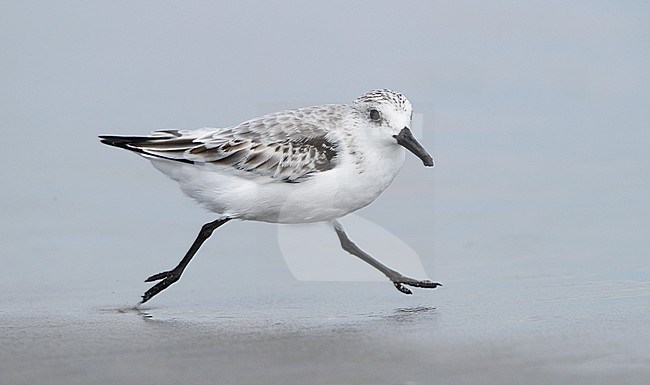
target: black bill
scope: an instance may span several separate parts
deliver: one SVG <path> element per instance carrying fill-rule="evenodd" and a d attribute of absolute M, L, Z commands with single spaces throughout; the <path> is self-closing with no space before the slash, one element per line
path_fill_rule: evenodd
<path fill-rule="evenodd" d="M 397 141 L 400 145 L 404 147 L 415 155 L 422 160 L 424 165 L 430 167 L 434 166 L 434 162 L 432 157 L 428 153 L 419 143 L 414 137 L 408 127 L 406 127 L 401 130 L 399 134 L 393 136 Z"/>

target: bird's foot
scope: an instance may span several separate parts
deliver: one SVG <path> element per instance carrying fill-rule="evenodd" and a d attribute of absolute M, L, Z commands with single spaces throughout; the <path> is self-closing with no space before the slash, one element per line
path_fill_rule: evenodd
<path fill-rule="evenodd" d="M 410 295 L 412 294 L 412 291 L 404 286 L 405 285 L 414 287 L 434 289 L 443 285 L 429 280 L 418 280 L 404 276 L 400 276 L 396 278 L 391 278 L 391 280 L 396 288 L 396 289 L 405 294 Z"/>
<path fill-rule="evenodd" d="M 142 300 L 139 304 L 143 304 L 159 293 L 180 279 L 182 271 L 170 270 L 153 275 L 146 279 L 145 282 L 149 282 L 160 281 L 142 295 Z"/>

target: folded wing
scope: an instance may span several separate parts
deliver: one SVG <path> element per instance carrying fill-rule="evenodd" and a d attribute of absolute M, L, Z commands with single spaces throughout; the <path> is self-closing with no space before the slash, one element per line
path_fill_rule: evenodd
<path fill-rule="evenodd" d="M 100 136 L 102 143 L 134 151 L 145 157 L 158 158 L 193 164 L 212 164 L 233 167 L 242 175 L 263 176 L 286 182 L 300 182 L 312 174 L 329 170 L 337 165 L 338 144 L 336 140 L 329 137 L 328 125 L 335 124 L 340 117 L 335 106 L 321 106 L 276 113 L 248 121 L 238 125 L 222 129 L 178 130 L 155 131 L 150 136 Z"/>

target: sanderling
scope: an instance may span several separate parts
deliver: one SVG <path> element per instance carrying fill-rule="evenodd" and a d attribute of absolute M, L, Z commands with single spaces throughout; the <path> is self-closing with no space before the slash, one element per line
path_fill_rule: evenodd
<path fill-rule="evenodd" d="M 203 225 L 196 239 L 178 265 L 173 269 L 150 276 L 145 282 L 161 281 L 145 292 L 140 303 L 144 303 L 177 281 L 202 244 L 216 229 L 232 219 L 249 220 L 277 223 L 302 223 L 326 221 L 332 225 L 344 250 L 358 257 L 383 273 L 401 293 L 413 294 L 405 285 L 423 288 L 436 288 L 439 283 L 407 277 L 377 261 L 352 242 L 337 219 L 370 204 L 393 180 L 404 163 L 405 148 L 420 158 L 425 166 L 434 166 L 433 159 L 411 134 L 412 104 L 400 93 L 384 89 L 367 92 L 349 104 L 322 105 L 278 112 L 260 117 L 227 128 L 204 128 L 196 130 L 171 130 L 155 131 L 147 136 L 99 136 L 102 143 L 132 151 L 150 160 L 156 168 L 179 183 L 183 192 L 217 215 L 217 219 Z"/>

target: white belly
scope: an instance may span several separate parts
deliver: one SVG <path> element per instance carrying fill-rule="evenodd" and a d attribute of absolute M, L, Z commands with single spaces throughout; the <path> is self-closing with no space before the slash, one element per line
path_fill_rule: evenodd
<path fill-rule="evenodd" d="M 295 183 L 279 182 L 265 177 L 251 178 L 239 176 L 230 172 L 226 169 L 218 169 L 211 165 L 203 166 L 156 159 L 151 160 L 154 166 L 167 175 L 178 182 L 183 192 L 197 201 L 209 210 L 222 216 L 246 220 L 262 221 L 276 223 L 299 223 L 325 221 L 341 217 L 368 205 L 391 183 L 403 162 L 404 154 L 402 149 L 399 153 L 395 153 L 396 159 L 370 161 L 361 169 L 352 164 L 346 167 L 341 165 L 330 170 L 314 174 L 306 180 Z"/>

